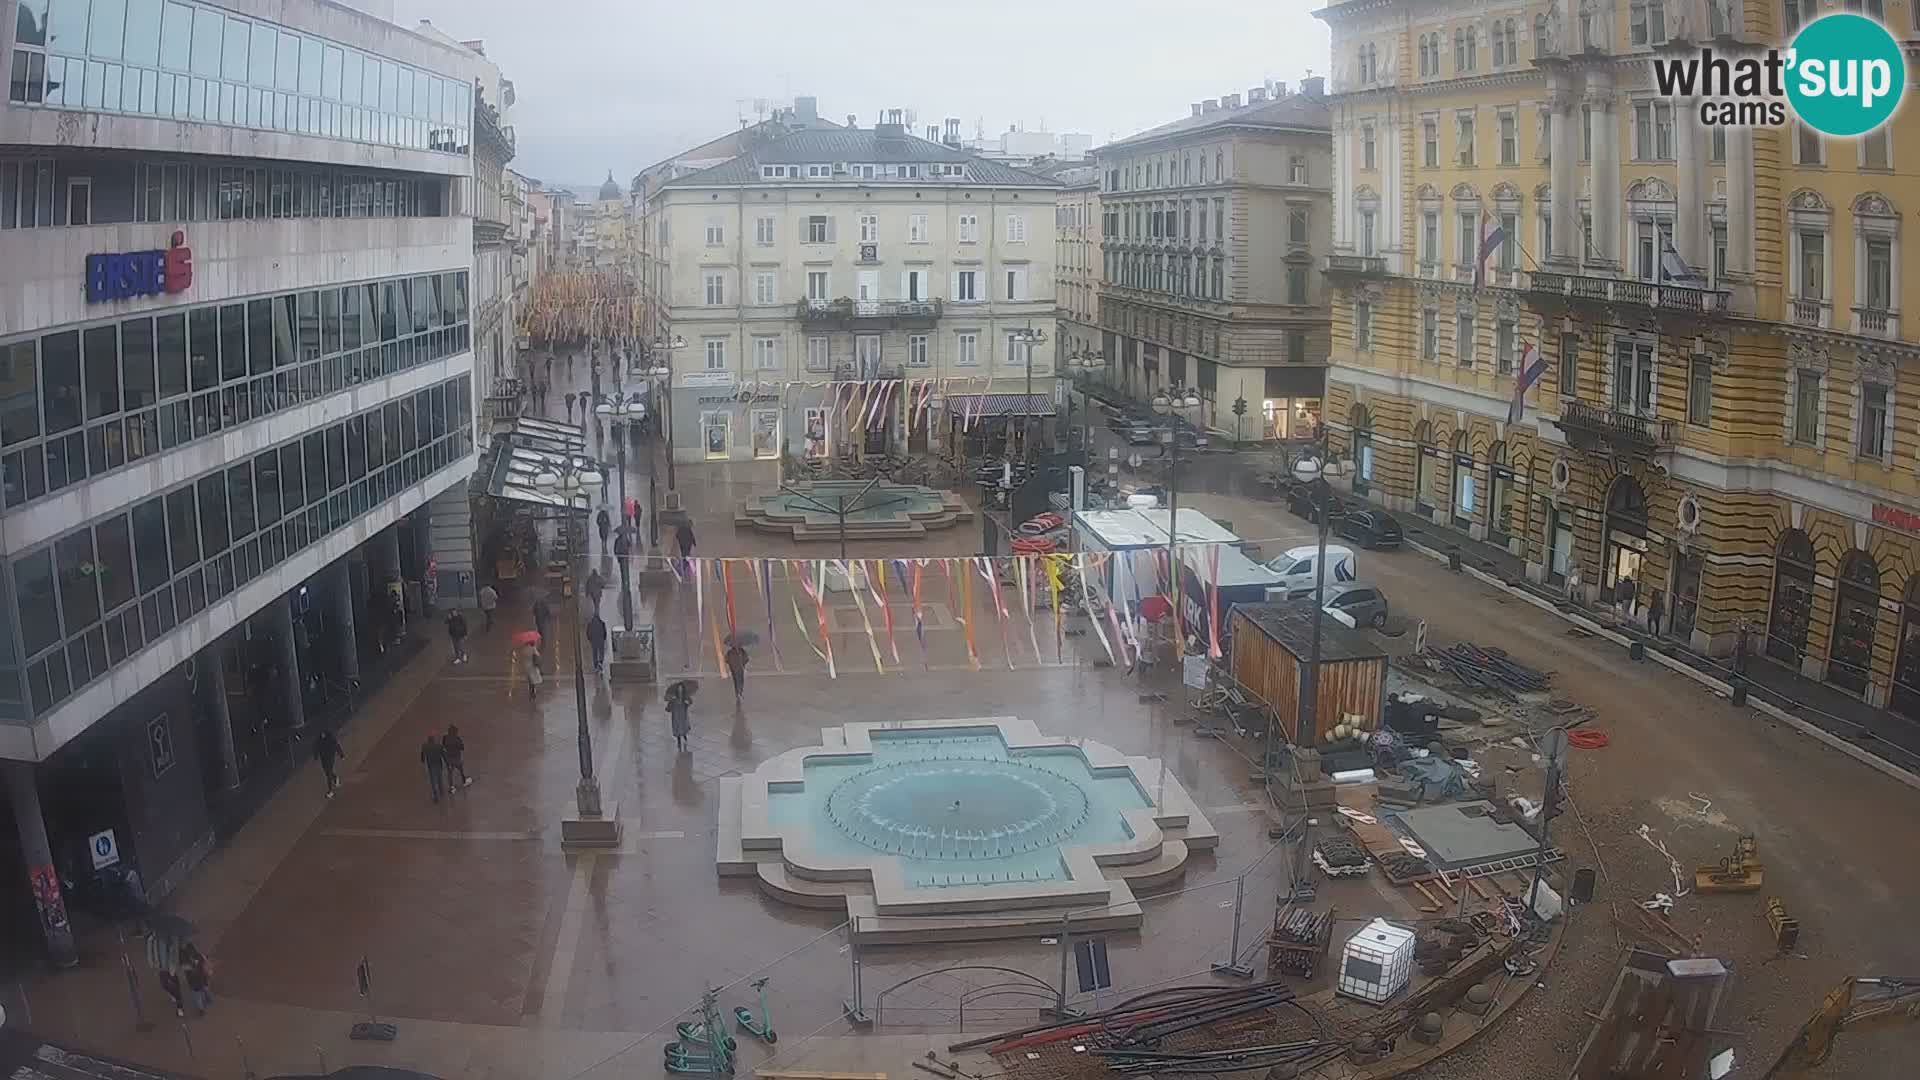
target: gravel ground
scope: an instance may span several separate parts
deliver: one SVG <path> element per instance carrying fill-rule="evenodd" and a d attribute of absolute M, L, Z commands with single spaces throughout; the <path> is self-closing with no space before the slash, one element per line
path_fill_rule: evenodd
<path fill-rule="evenodd" d="M 1426 1078 L 1539 1080 L 1567 1075 L 1608 994 L 1625 950 L 1605 903 L 1633 904 L 1676 887 L 1668 860 L 1636 834 L 1643 824 L 1670 849 L 1689 888 L 1694 867 L 1727 856 L 1742 831 L 1756 834 L 1767 881 L 1760 894 L 1680 896 L 1672 912 L 1673 926 L 1735 972 L 1715 1020 L 1741 1064 L 1734 1077 L 1757 1077 L 1833 987 L 1846 975 L 1920 974 L 1920 938 L 1912 919 L 1920 889 L 1920 862 L 1912 858 L 1920 816 L 1920 794 L 1653 663 L 1634 663 L 1610 643 L 1569 635 L 1564 621 L 1410 550 L 1364 554 L 1362 576 L 1384 588 L 1399 614 L 1426 619 L 1432 645 L 1464 640 L 1504 649 L 1516 660 L 1555 674 L 1553 693 L 1594 709 L 1588 727 L 1611 736 L 1607 749 L 1570 751 L 1569 781 L 1592 843 L 1572 813 L 1555 820 L 1555 838 L 1569 853 L 1568 867 L 1604 865 L 1597 903 L 1576 912 L 1567 940 L 1536 991 L 1482 1041 L 1411 1075 Z M 1920 1048 L 1920 1024 L 1873 1034 L 1845 1034 L 1817 1076 L 1866 1080 L 1914 1077 Z M 1233 522 L 1239 535 L 1285 541 L 1306 536 L 1306 525 L 1268 501 L 1200 494 L 1182 502 Z M 1799 952 L 1777 958 L 1764 914 L 1765 897 L 1778 895 L 1803 926 Z M 1381 642 L 1396 655 L 1410 651 L 1412 634 Z"/>

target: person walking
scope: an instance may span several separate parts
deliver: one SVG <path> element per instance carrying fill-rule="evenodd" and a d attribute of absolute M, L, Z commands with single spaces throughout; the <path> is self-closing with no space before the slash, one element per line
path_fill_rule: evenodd
<path fill-rule="evenodd" d="M 211 964 L 205 956 L 191 941 L 180 944 L 179 953 L 179 965 L 181 978 L 196 1014 L 204 1015 L 209 1011 L 212 1001 L 210 986 Z"/>
<path fill-rule="evenodd" d="M 626 524 L 637 530 L 640 524 L 639 517 L 639 504 L 636 496 L 627 496 L 624 505 L 624 515 Z"/>
<path fill-rule="evenodd" d="M 586 594 L 594 611 L 598 613 L 601 597 L 605 587 L 605 580 L 596 567 L 589 571 L 585 585 Z"/>
<path fill-rule="evenodd" d="M 441 743 L 446 759 L 449 793 L 456 792 L 473 782 L 465 767 L 464 760 L 466 745 L 455 724 L 449 724 Z M 458 783 L 454 781 L 454 773 L 458 773 Z"/>
<path fill-rule="evenodd" d="M 590 646 L 594 673 L 599 674 L 604 671 L 608 638 L 608 627 L 596 608 L 587 625 L 587 634 Z"/>
<path fill-rule="evenodd" d="M 681 559 L 690 558 L 695 548 L 696 540 L 695 533 L 689 521 L 683 520 L 675 527 L 675 539 Z"/>
<path fill-rule="evenodd" d="M 331 730 L 322 729 L 316 737 L 314 745 L 314 755 L 321 767 L 326 784 L 326 797 L 330 800 L 341 785 L 336 770 L 336 763 L 343 755 L 343 749 Z"/>
<path fill-rule="evenodd" d="M 691 696 L 678 684 L 668 691 L 666 699 L 666 707 L 670 716 L 672 734 L 676 741 L 677 750 L 685 753 L 688 749 L 687 739 L 690 731 L 690 718 Z"/>
<path fill-rule="evenodd" d="M 1648 633 L 1652 636 L 1657 638 L 1661 631 L 1661 623 L 1666 612 L 1664 593 L 1660 590 L 1655 590 L 1651 596 L 1648 612 Z"/>
<path fill-rule="evenodd" d="M 737 701 L 743 700 L 746 671 L 750 658 L 746 649 L 739 642 L 735 642 L 724 652 L 724 659 L 731 676 Z"/>
<path fill-rule="evenodd" d="M 491 583 L 482 585 L 478 592 L 478 604 L 484 618 L 484 632 L 491 632 L 494 626 L 495 614 L 499 601 L 498 592 Z"/>
<path fill-rule="evenodd" d="M 539 649 L 536 645 L 529 643 L 523 649 L 523 661 L 525 665 L 525 676 L 527 680 L 530 700 L 537 700 L 537 690 L 544 680 L 541 668 L 542 659 Z"/>
<path fill-rule="evenodd" d="M 544 368 L 545 382 L 550 384 L 553 373 L 554 361 L 552 355 L 548 354 L 545 359 Z"/>
<path fill-rule="evenodd" d="M 177 1017 L 185 1018 L 185 1012 L 181 980 L 174 966 L 162 967 L 158 974 L 158 980 L 163 991 L 173 1003 Z"/>
<path fill-rule="evenodd" d="M 535 627 L 542 645 L 552 640 L 551 630 L 553 618 L 552 608 L 544 594 L 535 600 L 532 610 Z"/>
<path fill-rule="evenodd" d="M 429 732 L 419 752 L 419 759 L 425 768 L 429 784 L 432 803 L 440 803 L 444 784 L 447 759 L 443 744 L 436 733 Z"/>
<path fill-rule="evenodd" d="M 458 607 L 450 610 L 446 620 L 446 626 L 452 649 L 452 660 L 455 665 L 466 663 L 468 658 L 465 644 L 469 629 L 463 612 Z"/>
<path fill-rule="evenodd" d="M 1630 576 L 1623 576 L 1617 583 L 1615 599 L 1619 607 L 1620 616 L 1624 619 L 1631 617 L 1636 594 L 1635 585 Z"/>
<path fill-rule="evenodd" d="M 595 520 L 598 535 L 603 553 L 607 550 L 611 528 L 610 516 L 606 507 L 602 506 L 597 512 Z"/>

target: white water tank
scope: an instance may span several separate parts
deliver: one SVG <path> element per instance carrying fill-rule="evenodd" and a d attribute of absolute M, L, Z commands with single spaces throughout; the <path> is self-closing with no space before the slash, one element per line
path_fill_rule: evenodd
<path fill-rule="evenodd" d="M 1349 939 L 1342 951 L 1341 966 L 1336 988 L 1337 993 L 1378 1004 L 1387 1001 L 1409 985 L 1413 964 L 1415 940 L 1414 931 L 1377 918 L 1364 926 Z"/>

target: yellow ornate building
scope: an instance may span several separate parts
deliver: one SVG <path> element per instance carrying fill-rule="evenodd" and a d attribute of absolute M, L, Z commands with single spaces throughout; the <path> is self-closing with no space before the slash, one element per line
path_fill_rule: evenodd
<path fill-rule="evenodd" d="M 1630 580 L 1642 616 L 1657 595 L 1668 615 L 1661 632 L 1724 656 L 1743 624 L 1753 628 L 1755 651 L 1874 703 L 1920 718 L 1920 330 L 1905 322 L 1902 206 L 1920 164 L 1920 114 L 1909 108 L 1880 133 L 1852 140 L 1823 139 L 1799 128 L 1708 129 L 1687 102 L 1656 96 L 1647 59 L 1656 49 L 1696 49 L 1710 41 L 1781 42 L 1798 20 L 1844 5 L 1823 0 L 1554 0 L 1500 5 L 1429 0 L 1350 0 L 1318 11 L 1333 34 L 1335 211 L 1329 278 L 1334 287 L 1327 415 L 1336 439 L 1353 457 L 1355 490 L 1510 548 L 1536 580 L 1563 584 L 1573 572 L 1590 598 Z M 1913 0 L 1864 4 L 1903 39 L 1915 39 Z M 1515 423 L 1508 412 L 1530 344 L 1546 362 Z M 1503 233 L 1476 286 L 1482 241 Z"/>

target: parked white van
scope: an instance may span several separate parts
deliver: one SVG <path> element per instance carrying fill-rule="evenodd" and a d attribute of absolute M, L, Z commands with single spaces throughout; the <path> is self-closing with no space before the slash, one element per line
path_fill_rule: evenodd
<path fill-rule="evenodd" d="M 1289 599 L 1310 595 L 1314 589 L 1316 577 L 1316 561 L 1319 550 L 1317 545 L 1305 545 L 1288 549 L 1265 565 L 1280 576 Z M 1357 557 L 1353 549 L 1345 546 L 1329 544 L 1326 549 L 1328 564 L 1325 582 L 1329 585 L 1356 581 L 1358 577 Z"/>

